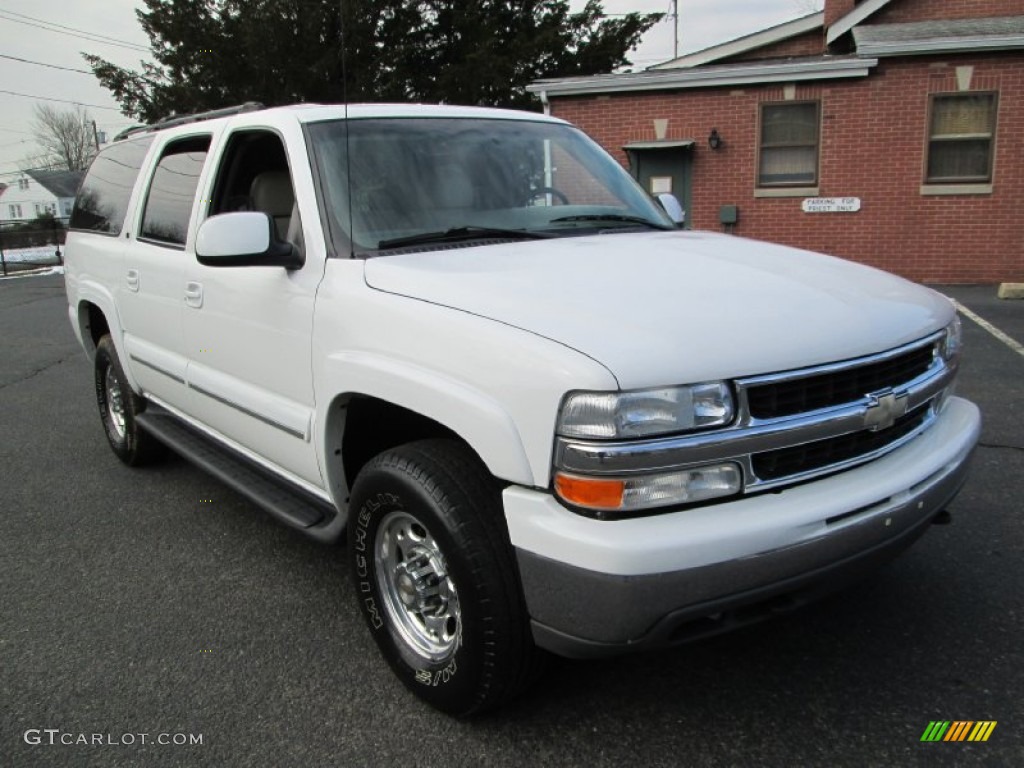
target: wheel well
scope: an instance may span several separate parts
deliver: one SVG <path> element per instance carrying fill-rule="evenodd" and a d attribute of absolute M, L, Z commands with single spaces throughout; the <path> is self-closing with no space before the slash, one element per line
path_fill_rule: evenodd
<path fill-rule="evenodd" d="M 91 302 L 82 302 L 79 306 L 79 320 L 82 330 L 83 339 L 88 339 L 93 343 L 90 352 L 94 352 L 96 347 L 103 336 L 110 333 L 109 325 L 101 309 Z"/>
<path fill-rule="evenodd" d="M 358 473 L 369 460 L 383 451 L 412 441 L 429 438 L 449 438 L 462 441 L 456 434 L 436 421 L 410 410 L 373 397 L 357 396 L 348 401 L 342 449 L 346 478 L 350 488 Z"/>
<path fill-rule="evenodd" d="M 380 399 L 364 395 L 351 395 L 338 397 L 331 406 L 327 426 L 327 457 L 334 460 L 328 470 L 336 498 L 346 499 L 358 473 L 369 460 L 383 451 L 417 440 L 432 438 L 454 439 L 466 443 L 456 433 L 434 420 L 408 409 Z"/>

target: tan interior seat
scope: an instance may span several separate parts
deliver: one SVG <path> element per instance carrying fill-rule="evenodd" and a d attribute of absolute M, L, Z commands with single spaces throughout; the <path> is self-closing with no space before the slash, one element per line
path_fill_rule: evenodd
<path fill-rule="evenodd" d="M 252 210 L 266 213 L 273 218 L 278 238 L 286 240 L 289 232 L 295 200 L 288 171 L 268 171 L 255 176 L 250 188 L 250 194 Z"/>

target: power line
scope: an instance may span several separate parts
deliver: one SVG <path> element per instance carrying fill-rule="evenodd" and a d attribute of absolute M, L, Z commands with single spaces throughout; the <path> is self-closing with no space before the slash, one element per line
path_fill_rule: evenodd
<path fill-rule="evenodd" d="M 78 28 L 59 24 L 45 19 L 41 19 L 5 9 L 0 9 L 0 13 L 9 16 L 13 16 L 50 27 L 58 28 L 49 31 L 65 30 L 71 33 L 76 33 L 114 45 L 134 48 L 148 52 L 147 47 L 124 40 Z M 16 21 L 20 20 L 11 18 L 7 20 Z"/>
<path fill-rule="evenodd" d="M 83 102 L 31 95 L 0 89 L 0 93 L 33 99 L 55 102 L 67 103 L 85 107 L 90 107 L 94 108 L 120 112 L 120 109 L 105 106 L 85 103 Z"/>
<path fill-rule="evenodd" d="M 84 39 L 94 43 L 115 46 L 149 53 L 151 49 L 111 38 L 103 39 L 103 36 L 81 30 L 71 31 L 61 31 L 65 30 L 72 30 L 76 28 L 67 27 L 40 20 L 26 21 L 6 15 L 12 12 L 0 9 L 0 19 L 33 27 L 56 33 Z M 33 23 L 38 21 L 43 23 Z M 53 27 L 63 27 L 59 29 Z"/>
<path fill-rule="evenodd" d="M 8 59 L 24 63 L 72 72 L 86 74 L 90 75 L 94 73 L 90 71 L 55 65 L 21 58 L 9 55 L 0 54 L 0 58 Z"/>
<path fill-rule="evenodd" d="M 99 33 L 95 33 L 78 28 L 64 25 L 53 22 L 47 19 L 42 19 L 8 9 L 0 9 L 0 12 L 8 15 L 17 17 L 72 31 L 81 32 L 93 36 L 116 42 L 128 42 L 118 38 L 116 38 Z"/>

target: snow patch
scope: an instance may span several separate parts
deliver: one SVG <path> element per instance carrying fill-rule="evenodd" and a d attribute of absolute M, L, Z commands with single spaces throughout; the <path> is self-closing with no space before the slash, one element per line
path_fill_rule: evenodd
<path fill-rule="evenodd" d="M 19 270 L 6 276 L 0 275 L 0 280 L 18 279 L 22 278 L 43 276 L 56 274 L 63 275 L 65 271 L 63 264 L 58 266 L 46 267 L 38 269 Z"/>
<path fill-rule="evenodd" d="M 20 249 L 4 250 L 3 255 L 4 260 L 9 263 L 42 263 L 58 261 L 58 246 L 54 245 L 47 245 L 38 247 L 24 248 Z"/>

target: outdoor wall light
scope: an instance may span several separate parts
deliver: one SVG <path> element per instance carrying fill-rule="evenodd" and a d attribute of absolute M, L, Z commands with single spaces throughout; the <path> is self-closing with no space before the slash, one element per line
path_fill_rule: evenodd
<path fill-rule="evenodd" d="M 721 137 L 716 128 L 712 128 L 708 140 L 708 144 L 711 150 L 718 150 L 721 146 L 723 142 Z"/>

